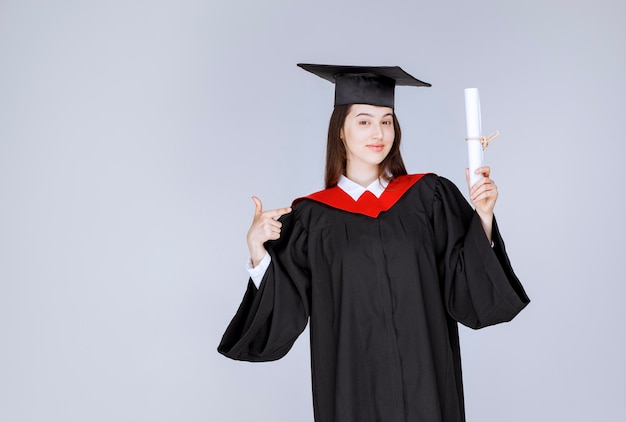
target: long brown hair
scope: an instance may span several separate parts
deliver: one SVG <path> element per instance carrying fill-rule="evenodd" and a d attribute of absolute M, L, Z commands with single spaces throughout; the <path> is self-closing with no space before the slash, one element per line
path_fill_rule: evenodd
<path fill-rule="evenodd" d="M 330 119 L 328 132 L 326 156 L 325 187 L 329 188 L 336 185 L 341 175 L 345 175 L 346 165 L 346 149 L 340 135 L 346 119 L 352 104 L 335 106 Z M 395 138 L 389 153 L 381 163 L 379 167 L 379 177 L 382 177 L 390 181 L 401 175 L 406 175 L 407 173 L 400 151 L 401 131 L 400 126 L 394 112 L 392 115 L 394 128 Z"/>

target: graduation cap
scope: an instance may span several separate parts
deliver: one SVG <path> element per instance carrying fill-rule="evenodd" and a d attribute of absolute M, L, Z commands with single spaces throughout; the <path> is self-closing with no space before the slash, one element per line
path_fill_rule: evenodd
<path fill-rule="evenodd" d="M 368 104 L 378 106 L 394 107 L 394 91 L 396 85 L 407 86 L 421 86 L 430 87 L 431 84 L 421 81 L 406 72 L 398 66 L 380 66 L 376 67 L 366 66 L 355 66 L 308 64 L 299 63 L 297 66 L 335 84 L 335 105 L 358 104 Z"/>

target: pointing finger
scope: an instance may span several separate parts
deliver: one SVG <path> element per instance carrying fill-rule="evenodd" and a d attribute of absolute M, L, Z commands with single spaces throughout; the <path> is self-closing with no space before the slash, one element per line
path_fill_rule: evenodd
<path fill-rule="evenodd" d="M 270 217 L 275 218 L 282 216 L 282 215 L 290 213 L 292 211 L 291 207 L 286 207 L 288 208 L 281 208 L 273 210 L 267 211 L 264 214 Z"/>

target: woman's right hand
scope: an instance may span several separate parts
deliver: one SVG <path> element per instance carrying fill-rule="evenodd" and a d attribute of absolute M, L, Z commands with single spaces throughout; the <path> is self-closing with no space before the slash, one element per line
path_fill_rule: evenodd
<path fill-rule="evenodd" d="M 282 223 L 276 220 L 279 216 L 289 213 L 292 209 L 289 207 L 266 211 L 263 211 L 261 201 L 258 197 L 254 196 L 252 198 L 255 203 L 255 210 L 252 224 L 247 234 L 247 241 L 253 266 L 256 267 L 266 254 L 264 243 L 269 240 L 277 240 L 280 236 Z"/>

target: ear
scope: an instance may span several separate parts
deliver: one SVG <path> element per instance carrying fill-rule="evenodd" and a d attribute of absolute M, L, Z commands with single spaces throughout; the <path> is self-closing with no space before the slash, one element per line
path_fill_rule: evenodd
<path fill-rule="evenodd" d="M 345 140 L 344 132 L 343 128 L 340 131 L 340 139 L 343 143 Z"/>

